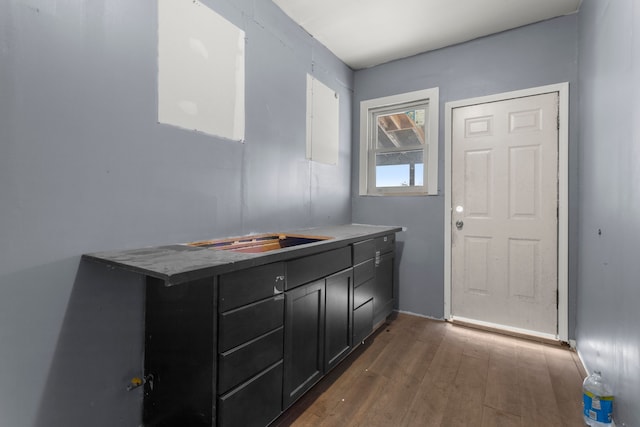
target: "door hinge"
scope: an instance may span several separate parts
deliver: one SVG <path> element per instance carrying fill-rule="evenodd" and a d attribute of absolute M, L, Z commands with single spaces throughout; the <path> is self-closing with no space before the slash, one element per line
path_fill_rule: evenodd
<path fill-rule="evenodd" d="M 557 92 L 556 95 L 556 110 L 557 126 L 558 131 L 560 128 L 560 99 L 559 92 Z"/>
<path fill-rule="evenodd" d="M 559 291 L 557 288 L 556 293 L 556 308 L 558 311 L 559 307 Z"/>

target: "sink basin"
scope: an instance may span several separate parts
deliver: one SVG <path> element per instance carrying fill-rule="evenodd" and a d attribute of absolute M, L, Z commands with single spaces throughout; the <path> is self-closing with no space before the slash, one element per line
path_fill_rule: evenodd
<path fill-rule="evenodd" d="M 259 253 L 321 241 L 331 239 L 331 237 L 321 236 L 314 236 L 294 234 L 265 234 L 261 235 L 252 235 L 248 236 L 224 239 L 199 241 L 187 243 L 188 246 L 199 247 L 245 253 Z"/>

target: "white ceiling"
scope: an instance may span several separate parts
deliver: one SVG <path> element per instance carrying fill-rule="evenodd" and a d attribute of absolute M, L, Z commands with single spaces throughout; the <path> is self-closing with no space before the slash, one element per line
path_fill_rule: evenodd
<path fill-rule="evenodd" d="M 581 0 L 273 0 L 283 11 L 315 38 L 353 69 L 366 68 L 393 60 L 452 45 L 495 33 L 578 11 Z"/>

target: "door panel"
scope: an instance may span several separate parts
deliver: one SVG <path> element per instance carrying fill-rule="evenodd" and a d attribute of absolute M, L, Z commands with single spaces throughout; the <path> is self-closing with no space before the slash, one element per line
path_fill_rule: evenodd
<path fill-rule="evenodd" d="M 491 178 L 493 174 L 492 165 L 492 152 L 488 150 L 482 150 L 478 151 L 469 151 L 465 153 L 465 181 L 467 185 L 466 191 L 464 195 L 465 205 L 469 216 L 477 218 L 490 216 L 491 200 L 492 190 L 491 185 L 492 183 Z"/>
<path fill-rule="evenodd" d="M 509 239 L 509 278 L 508 282 L 509 286 L 509 295 L 512 297 L 526 298 L 531 300 L 535 299 L 536 291 L 540 284 L 540 270 L 539 241 L 520 239 Z"/>
<path fill-rule="evenodd" d="M 491 268 L 490 260 L 491 246 L 491 239 L 484 237 L 465 236 L 465 241 L 464 248 L 465 252 L 464 265 L 466 272 L 464 276 L 465 280 L 464 286 L 465 292 L 487 295 L 489 292 L 489 271 Z"/>
<path fill-rule="evenodd" d="M 452 316 L 555 335 L 557 331 L 557 233 L 558 167 L 557 92 L 452 109 L 452 234 L 451 238 Z"/>
<path fill-rule="evenodd" d="M 527 218 L 532 219 L 539 218 L 540 190 L 540 182 L 539 147 L 512 147 L 509 153 L 509 180 L 510 184 L 509 211 L 509 218 L 514 219 L 519 218 L 523 219 Z"/>

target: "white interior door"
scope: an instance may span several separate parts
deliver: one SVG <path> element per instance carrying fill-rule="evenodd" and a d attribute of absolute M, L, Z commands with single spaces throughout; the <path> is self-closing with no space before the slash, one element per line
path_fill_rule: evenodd
<path fill-rule="evenodd" d="M 453 318 L 556 336 L 558 331 L 557 291 L 558 287 L 557 259 L 558 225 L 558 93 L 550 93 L 456 108 L 452 111 L 451 164 L 451 233 L 451 313 Z"/>

